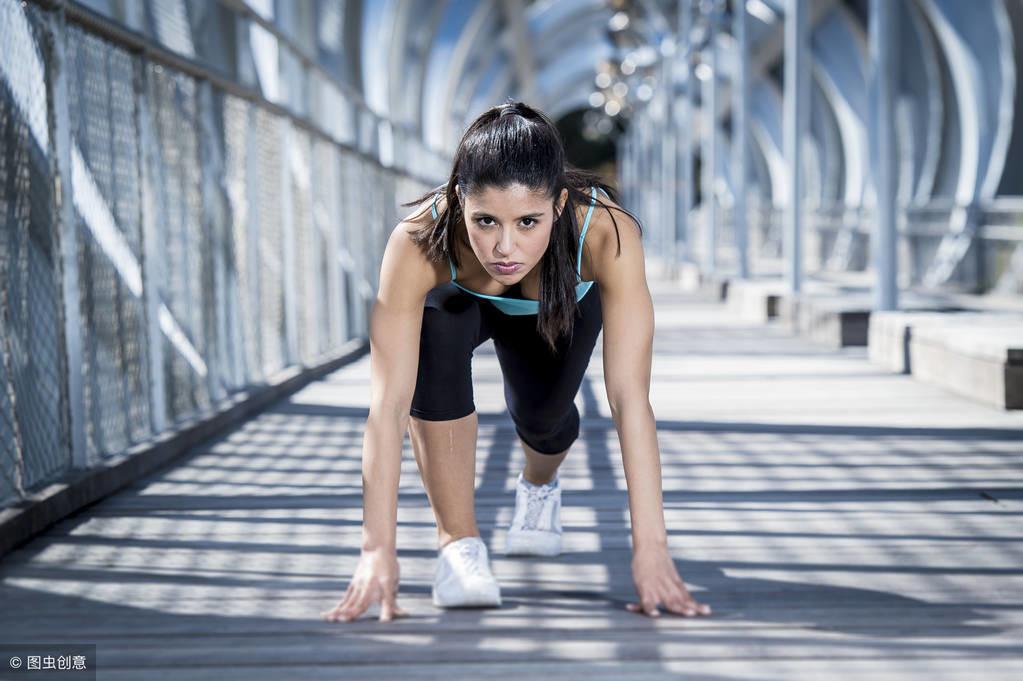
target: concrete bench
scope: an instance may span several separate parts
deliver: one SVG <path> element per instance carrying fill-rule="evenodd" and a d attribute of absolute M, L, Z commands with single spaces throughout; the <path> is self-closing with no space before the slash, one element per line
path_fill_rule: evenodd
<path fill-rule="evenodd" d="M 834 348 L 868 345 L 874 295 L 869 290 L 855 289 L 821 291 L 809 291 L 797 297 L 783 297 L 780 307 L 780 318 L 786 321 L 801 335 Z M 899 301 L 907 310 L 936 311 L 946 311 L 950 309 L 940 294 L 923 294 L 903 291 Z"/>
<path fill-rule="evenodd" d="M 727 300 L 730 284 L 735 280 L 732 276 L 723 272 L 717 273 L 707 273 L 698 265 L 691 263 L 680 263 L 677 268 L 677 276 L 681 289 L 685 291 L 698 294 L 702 299 L 718 302 Z"/>
<path fill-rule="evenodd" d="M 868 357 L 871 361 L 896 373 L 912 373 L 910 342 L 915 330 L 927 327 L 946 327 L 966 325 L 975 326 L 996 326 L 1023 320 L 1023 313 L 999 311 L 969 310 L 919 311 L 896 310 L 874 312 L 870 320 L 868 344 Z"/>
<path fill-rule="evenodd" d="M 766 322 L 778 316 L 781 301 L 787 292 L 787 286 L 782 279 L 752 279 L 748 280 L 734 279 L 728 285 L 726 303 L 729 309 L 737 314 L 743 321 L 758 322 Z"/>
<path fill-rule="evenodd" d="M 997 325 L 957 324 L 952 326 L 939 325 L 923 326 L 914 330 L 910 339 L 910 361 L 913 376 L 920 380 L 1003 409 L 1023 409 L 1023 320 L 1007 321 Z"/>

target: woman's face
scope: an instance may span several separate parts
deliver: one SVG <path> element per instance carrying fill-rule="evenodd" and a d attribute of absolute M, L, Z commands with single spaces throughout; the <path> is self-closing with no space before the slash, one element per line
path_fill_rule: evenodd
<path fill-rule="evenodd" d="M 516 182 L 503 189 L 489 186 L 471 195 L 459 195 L 470 243 L 477 257 L 492 278 L 508 285 L 517 283 L 540 262 L 547 248 L 556 216 L 564 207 L 567 197 L 567 190 L 562 190 L 555 207 L 547 197 Z M 497 266 L 501 262 L 514 264 L 509 268 Z"/>

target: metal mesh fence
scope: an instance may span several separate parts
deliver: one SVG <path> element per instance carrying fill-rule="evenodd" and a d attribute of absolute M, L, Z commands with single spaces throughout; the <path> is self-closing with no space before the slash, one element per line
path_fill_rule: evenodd
<path fill-rule="evenodd" d="M 78 258 L 78 283 L 81 329 L 83 400 L 88 461 L 120 450 L 150 435 L 146 342 L 141 280 L 142 241 L 137 121 L 133 94 L 137 62 L 129 53 L 77 28 L 69 26 L 66 35 L 68 110 L 71 141 L 71 179 Z"/>
<path fill-rule="evenodd" d="M 257 96 L 223 88 L 216 79 L 174 68 L 177 62 L 153 57 L 90 24 L 77 25 L 61 8 L 0 0 L 0 207 L 0 504 L 10 504 L 74 467 L 91 467 L 184 422 L 210 415 L 220 400 L 294 365 L 311 366 L 338 352 L 351 339 L 365 336 L 383 245 L 399 214 L 398 201 L 426 190 L 422 179 L 383 164 L 375 157 L 377 118 L 342 98 L 335 102 L 349 122 L 344 130 L 325 130 Z M 162 42 L 187 55 L 188 27 L 171 16 L 161 18 Z M 360 140 L 360 150 L 344 146 L 344 139 Z"/>
<path fill-rule="evenodd" d="M 157 288 L 167 313 L 161 309 L 161 330 L 170 327 L 162 336 L 168 418 L 174 423 L 209 406 L 207 348 L 204 319 L 213 309 L 208 279 L 210 271 L 210 241 L 202 229 L 198 140 L 197 88 L 194 78 L 151 64 L 146 67 L 146 94 L 153 138 L 152 174 L 159 210 L 157 214 L 158 240 L 162 250 L 163 278 Z"/>
<path fill-rule="evenodd" d="M 253 378 L 261 376 L 261 347 L 258 287 L 259 277 L 259 242 L 252 237 L 256 234 L 255 211 L 250 209 L 255 191 L 255 139 L 248 133 L 254 121 L 254 110 L 246 101 L 227 95 L 224 99 L 225 176 L 232 220 L 230 235 L 233 239 L 233 267 L 228 275 L 227 292 L 237 303 L 232 309 L 235 333 L 232 337 L 235 361 L 234 373 Z"/>
<path fill-rule="evenodd" d="M 0 3 L 0 115 L 0 243 L 0 466 L 0 493 L 5 497 L 20 495 L 64 468 L 68 441 L 62 333 L 59 249 L 56 228 L 56 209 L 50 152 L 51 135 L 47 102 L 47 34 L 44 15 L 35 8 L 6 0 Z"/>
<path fill-rule="evenodd" d="M 260 369 L 264 376 L 280 370 L 286 363 L 285 352 L 284 275 L 281 203 L 283 177 L 282 130 L 284 123 L 280 117 L 257 108 L 255 112 L 255 177 L 251 178 L 256 188 L 256 213 L 258 240 L 258 285 L 261 343 Z"/>

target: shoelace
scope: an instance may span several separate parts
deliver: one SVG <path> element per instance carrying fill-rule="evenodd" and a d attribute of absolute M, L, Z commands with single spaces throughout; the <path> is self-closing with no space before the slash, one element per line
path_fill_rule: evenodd
<path fill-rule="evenodd" d="M 552 496 L 557 488 L 557 484 L 549 484 L 539 487 L 524 483 L 527 495 L 527 501 L 526 512 L 523 521 L 523 529 L 539 529 L 539 523 L 544 506 Z"/>
<path fill-rule="evenodd" d="M 465 567 L 468 573 L 474 575 L 485 576 L 481 547 L 478 542 L 465 542 L 458 546 L 458 554 L 461 562 Z"/>

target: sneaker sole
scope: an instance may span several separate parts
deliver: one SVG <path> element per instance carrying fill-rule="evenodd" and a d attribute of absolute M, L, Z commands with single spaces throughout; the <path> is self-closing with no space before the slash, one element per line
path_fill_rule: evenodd
<path fill-rule="evenodd" d="M 553 532 L 524 530 L 526 531 L 509 532 L 506 538 L 505 555 L 522 555 L 555 556 L 561 554 L 562 539 L 561 535 Z"/>
<path fill-rule="evenodd" d="M 473 590 L 468 593 L 462 598 L 456 601 L 451 600 L 445 601 L 441 599 L 435 586 L 432 590 L 432 597 L 433 603 L 436 607 L 445 608 L 501 607 L 501 596 L 499 592 Z"/>

